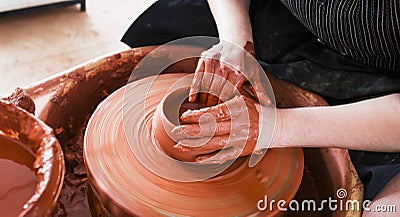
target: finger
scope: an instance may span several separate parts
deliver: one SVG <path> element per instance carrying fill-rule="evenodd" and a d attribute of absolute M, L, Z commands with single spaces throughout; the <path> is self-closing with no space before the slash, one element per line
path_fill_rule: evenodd
<path fill-rule="evenodd" d="M 225 68 L 228 68 L 229 72 L 227 79 L 229 81 L 239 90 L 245 81 L 247 81 L 247 77 L 243 74 L 245 69 L 244 66 L 246 64 L 242 63 L 236 66 L 229 65 L 225 65 Z M 243 59 L 242 61 L 244 61 Z"/>
<path fill-rule="evenodd" d="M 219 98 L 217 96 L 210 93 L 208 95 L 206 106 L 208 107 L 213 106 L 218 104 L 219 100 Z"/>
<path fill-rule="evenodd" d="M 207 153 L 222 149 L 223 148 L 228 144 L 229 135 L 220 135 L 222 136 L 217 136 L 209 138 L 204 137 L 195 139 L 187 139 L 179 141 L 174 147 L 176 149 L 187 152 L 193 152 L 191 151 L 202 152 Z"/>
<path fill-rule="evenodd" d="M 197 110 L 188 110 L 186 111 L 181 115 L 180 120 L 184 123 L 199 123 L 200 119 L 203 115 L 208 114 L 218 122 L 225 121 L 230 119 L 230 113 L 227 105 L 232 102 L 227 101 L 226 103 L 220 104 L 212 107 L 208 107 Z"/>
<path fill-rule="evenodd" d="M 233 147 L 228 148 L 224 149 L 223 149 L 218 152 L 211 153 L 207 154 L 200 155 L 197 157 L 196 158 L 196 162 L 201 163 L 209 163 L 213 164 L 217 163 L 220 164 L 224 163 L 229 160 L 235 159 L 240 156 L 241 152 L 241 150 L 237 148 Z"/>
<path fill-rule="evenodd" d="M 209 58 L 208 57 L 205 61 L 205 67 L 202 80 L 201 83 L 200 103 L 201 108 L 202 107 L 207 105 L 207 99 L 211 84 L 213 79 L 214 67 L 214 63 L 213 59 Z"/>
<path fill-rule="evenodd" d="M 271 104 L 271 100 L 269 96 L 267 94 L 264 87 L 259 79 L 257 79 L 254 83 L 254 88 L 251 84 L 250 87 L 251 91 L 254 96 L 258 102 L 262 105 L 266 106 Z"/>
<path fill-rule="evenodd" d="M 214 76 L 213 81 L 210 88 L 210 92 L 209 96 L 207 100 L 207 106 L 209 107 L 218 104 L 219 99 L 219 95 L 226 81 L 227 81 L 228 73 L 226 70 L 221 70 L 220 68 L 219 61 L 217 61 L 215 65 L 214 72 Z"/>
<path fill-rule="evenodd" d="M 245 76 L 241 75 L 240 72 L 236 71 L 235 72 L 234 74 L 230 74 L 228 77 L 228 81 L 230 81 L 234 86 L 235 91 L 240 91 L 243 85 L 247 80 Z"/>
<path fill-rule="evenodd" d="M 174 128 L 171 132 L 173 137 L 177 140 L 190 139 L 203 137 L 218 136 L 226 134 L 229 134 L 231 130 L 231 122 L 229 121 L 226 121 L 222 122 L 217 122 L 216 124 L 213 122 L 206 123 L 202 123 L 201 126 L 198 124 L 193 124 L 181 125 Z"/>
<path fill-rule="evenodd" d="M 204 70 L 205 66 L 204 59 L 202 58 L 200 58 L 197 65 L 194 76 L 191 86 L 189 94 L 189 102 L 195 102 L 197 98 L 201 83 Z"/>
<path fill-rule="evenodd" d="M 233 97 L 235 92 L 235 88 L 233 84 L 228 81 L 226 81 L 220 93 L 220 97 L 219 95 L 221 101 L 224 102 L 228 101 L 229 100 Z"/>
<path fill-rule="evenodd" d="M 263 85 L 263 83 L 261 80 L 260 70 L 256 70 L 255 78 L 253 82 L 250 86 L 253 94 L 254 96 L 260 104 L 265 106 L 270 105 L 272 104 L 271 99 L 268 95 Z"/>
<path fill-rule="evenodd" d="M 224 66 L 224 70 L 228 71 L 227 81 L 225 82 L 224 86 L 221 91 L 220 96 L 220 100 L 225 101 L 231 99 L 234 95 L 238 95 L 241 88 L 246 79 L 240 72 L 232 69 L 228 66 Z"/>

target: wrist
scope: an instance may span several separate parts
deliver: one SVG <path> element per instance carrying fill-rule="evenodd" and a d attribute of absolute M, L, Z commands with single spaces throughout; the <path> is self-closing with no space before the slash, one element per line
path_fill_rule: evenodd
<path fill-rule="evenodd" d="M 280 131 L 275 130 L 277 129 L 276 125 L 280 123 L 279 122 L 280 111 L 274 107 L 270 106 L 265 106 L 257 105 L 256 107 L 258 111 L 259 115 L 259 129 L 257 141 L 256 150 L 266 149 L 274 147 L 275 141 L 273 141 L 280 137 L 278 135 Z"/>
<path fill-rule="evenodd" d="M 253 43 L 253 39 L 251 34 L 239 35 L 240 34 L 236 35 L 230 34 L 226 35 L 222 34 L 219 34 L 219 37 L 221 41 L 225 41 L 231 43 L 240 47 L 243 48 L 245 47 L 246 43 L 250 42 Z"/>
<path fill-rule="evenodd" d="M 282 109 L 275 109 L 275 119 L 273 132 L 271 141 L 270 148 L 284 147 L 282 139 L 282 133 L 284 130 L 284 124 L 286 117 L 286 112 Z"/>
<path fill-rule="evenodd" d="M 293 108 L 279 109 L 277 117 L 277 122 L 272 147 L 278 148 L 291 147 L 316 147 L 316 143 L 320 145 L 327 141 L 323 138 L 321 138 L 324 126 L 320 124 L 319 117 L 317 113 L 319 109 L 313 108 Z"/>

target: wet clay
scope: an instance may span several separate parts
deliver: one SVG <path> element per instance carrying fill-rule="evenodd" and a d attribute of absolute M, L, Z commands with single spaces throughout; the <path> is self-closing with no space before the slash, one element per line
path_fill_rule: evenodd
<path fill-rule="evenodd" d="M 87 175 L 83 160 L 83 143 L 84 133 L 86 129 L 86 126 L 90 116 L 87 116 L 84 121 L 82 126 L 77 128 L 76 130 L 68 140 L 64 144 L 64 150 L 63 150 L 65 157 L 66 171 L 63 186 L 60 197 L 57 202 L 57 207 L 54 211 L 53 216 L 63 217 L 68 216 L 91 216 L 87 196 Z"/>
<path fill-rule="evenodd" d="M 173 160 L 154 144 L 154 140 L 151 136 L 152 119 L 154 111 L 172 83 L 184 76 L 184 74 L 159 75 L 153 85 L 154 89 L 148 91 L 149 95 L 144 98 L 138 97 L 136 93 L 146 93 L 146 84 L 151 83 L 154 77 L 145 78 L 130 84 L 125 88 L 119 89 L 102 102 L 92 116 L 87 127 L 84 143 L 84 156 L 90 183 L 97 197 L 105 205 L 112 215 L 147 216 L 176 215 L 205 216 L 235 216 L 255 214 L 273 216 L 277 214 L 277 209 L 260 213 L 257 209 L 257 202 L 266 195 L 276 199 L 290 200 L 297 192 L 303 173 L 303 155 L 301 149 L 279 149 L 269 150 L 261 162 L 252 168 L 248 168 L 248 157 L 241 158 L 229 167 L 227 171 L 222 174 L 203 181 L 187 182 L 174 181 L 156 174 L 149 170 L 142 158 L 132 151 L 136 148 L 141 148 L 144 157 L 159 168 L 164 169 L 171 175 L 191 175 L 191 171 L 187 171 L 185 167 L 180 164 L 175 164 Z M 146 99 L 146 105 L 144 111 L 142 103 Z M 188 88 L 192 79 L 187 78 Z M 122 105 L 128 105 L 125 111 Z M 128 128 L 124 128 L 128 122 Z M 132 87 L 134 91 L 128 90 Z"/>
<path fill-rule="evenodd" d="M 6 163 L 7 171 L 1 174 L 7 176 L 6 178 L 1 177 L 0 182 L 12 177 L 12 183 L 17 188 L 23 190 L 25 186 L 30 189 L 28 198 L 23 202 L 23 206 L 18 209 L 18 216 L 49 216 L 52 212 L 61 189 L 64 172 L 63 154 L 61 148 L 54 135 L 52 130 L 41 121 L 26 111 L 12 103 L 0 100 L 0 134 L 3 135 L 0 145 L 0 158 L 9 160 L 2 162 L 2 166 Z M 20 203 L 24 196 L 18 196 L 18 192 L 11 193 L 18 202 L 16 204 Z M 22 172 L 14 179 L 11 175 L 15 173 Z M 19 166 L 9 161 L 21 164 L 27 166 Z M 6 136 L 13 140 L 5 140 Z M 11 183 L 9 179 L 8 183 Z"/>
<path fill-rule="evenodd" d="M 15 89 L 10 96 L 1 99 L 3 100 L 11 103 L 19 107 L 24 109 L 30 113 L 34 113 L 35 111 L 35 104 L 33 100 L 26 92 L 26 91 L 19 87 Z"/>
<path fill-rule="evenodd" d="M 37 182 L 37 178 L 33 170 L 33 166 L 35 159 L 35 155 L 32 151 L 27 149 L 23 144 L 11 138 L 1 135 L 0 136 L 0 172 L 2 175 L 0 182 L 0 208 L 2 216 L 16 216 L 23 210 L 23 206 L 35 192 Z"/>

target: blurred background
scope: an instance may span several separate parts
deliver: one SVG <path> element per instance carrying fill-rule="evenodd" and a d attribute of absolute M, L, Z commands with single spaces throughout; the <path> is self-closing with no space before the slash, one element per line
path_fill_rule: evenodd
<path fill-rule="evenodd" d="M 0 50 L 0 96 L 9 95 L 17 86 L 23 87 L 97 57 L 115 51 L 130 48 L 120 41 L 121 37 L 135 19 L 148 7 L 156 0 L 86 0 L 86 11 L 81 11 L 80 4 L 75 4 L 67 6 L 48 6 L 34 10 L 11 12 L 4 12 L 18 7 L 30 7 L 22 2 L 37 1 L 35 0 L 0 0 Z M 44 2 L 53 2 L 50 0 L 40 0 Z"/>

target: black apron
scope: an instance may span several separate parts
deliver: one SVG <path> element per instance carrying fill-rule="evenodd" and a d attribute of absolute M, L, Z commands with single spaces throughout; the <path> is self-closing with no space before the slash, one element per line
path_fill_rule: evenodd
<path fill-rule="evenodd" d="M 250 7 L 249 13 L 251 21 L 256 54 L 258 60 L 264 69 L 279 78 L 321 95 L 332 105 L 354 102 L 360 100 L 400 92 L 400 73 L 394 74 L 361 64 L 327 47 L 314 35 L 297 20 L 283 4 L 276 0 L 253 0 Z M 191 36 L 211 36 L 218 37 L 218 33 L 214 19 L 206 0 L 159 0 L 140 16 L 129 28 L 121 40 L 131 47 L 136 47 L 152 45 L 160 45 L 181 38 Z M 394 176 L 400 172 L 400 153 L 378 153 L 359 151 L 349 151 L 352 161 L 364 185 L 365 199 L 372 199 Z"/>

